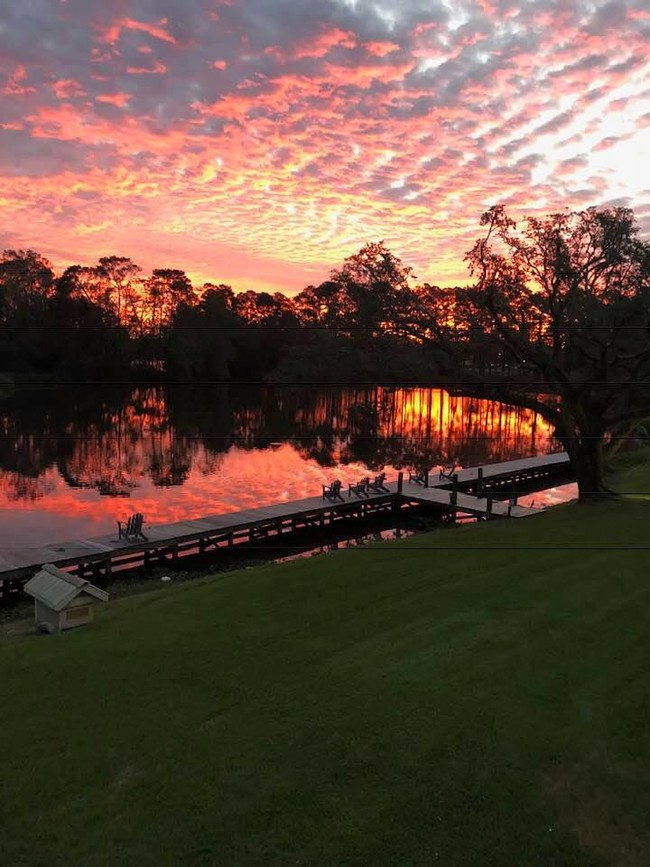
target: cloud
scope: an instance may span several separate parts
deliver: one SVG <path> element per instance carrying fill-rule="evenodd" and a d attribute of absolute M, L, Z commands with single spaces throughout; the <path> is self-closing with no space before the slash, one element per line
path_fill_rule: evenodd
<path fill-rule="evenodd" d="M 183 0 L 32 0 L 4 5 L 0 15 L 0 65 L 2 214 L 20 245 L 40 249 L 58 264 L 95 261 L 97 250 L 133 256 L 146 268 L 157 267 L 159 253 L 171 250 L 179 267 L 246 288 L 246 273 L 258 288 L 266 273 L 270 286 L 299 290 L 305 275 L 328 271 L 373 237 L 390 239 L 397 255 L 410 254 L 418 275 L 435 283 L 468 279 L 462 256 L 478 232 L 478 218 L 487 205 L 502 200 L 517 214 L 585 206 L 621 196 L 643 209 L 643 190 L 630 166 L 647 148 L 649 22 L 643 0 L 528 0 L 457 0 Z"/>
<path fill-rule="evenodd" d="M 50 178 L 59 176 L 65 172 L 84 173 L 94 165 L 100 164 L 106 169 L 113 169 L 117 164 L 117 153 L 110 145 L 94 146 L 84 143 L 50 139 L 34 138 L 27 129 L 16 130 L 4 129 L 0 131 L 0 173 L 7 178 Z"/>

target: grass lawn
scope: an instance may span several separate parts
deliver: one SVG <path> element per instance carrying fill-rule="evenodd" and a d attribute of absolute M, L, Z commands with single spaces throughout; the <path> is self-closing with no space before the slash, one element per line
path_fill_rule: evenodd
<path fill-rule="evenodd" d="M 391 543 L 232 573 L 117 600 L 101 608 L 95 625 L 57 636 L 22 635 L 17 624 L 5 624 L 0 635 L 0 865 L 23 865 L 327 865 L 331 867 L 406 867 L 436 864 L 517 867 L 589 867 L 650 865 L 650 549 L 650 502 L 641 495 L 612 505 L 562 506 L 536 518 L 467 526 Z M 650 464 L 625 469 L 617 481 L 622 490 L 650 491 Z"/>

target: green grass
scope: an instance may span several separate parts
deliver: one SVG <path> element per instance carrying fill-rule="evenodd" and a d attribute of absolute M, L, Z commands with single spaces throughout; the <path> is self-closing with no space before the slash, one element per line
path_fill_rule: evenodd
<path fill-rule="evenodd" d="M 617 490 L 625 493 L 628 498 L 639 499 L 650 499 L 650 447 L 623 452 L 617 456 L 614 466 L 610 472 L 610 481 Z"/>
<path fill-rule="evenodd" d="M 12 377 L 1 372 L 0 373 L 0 399 L 7 398 L 13 395 L 15 383 Z"/>
<path fill-rule="evenodd" d="M 22 634 L 16 623 L 6 625 L 0 639 L 0 863 L 10 865 L 312 865 L 338 867 L 441 865 L 592 867 L 650 865 L 650 710 L 649 703 L 650 551 L 636 547 L 649 544 L 650 502 L 631 498 L 616 504 L 559 507 L 537 518 L 465 527 L 288 563 L 251 569 L 116 600 L 103 607 L 95 625 L 54 637 Z M 620 488 L 649 490 L 650 468 L 618 466 Z"/>

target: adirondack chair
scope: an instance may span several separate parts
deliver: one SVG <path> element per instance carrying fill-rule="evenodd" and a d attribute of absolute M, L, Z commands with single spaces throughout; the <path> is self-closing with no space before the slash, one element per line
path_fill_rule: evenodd
<path fill-rule="evenodd" d="M 329 485 L 322 485 L 323 491 L 323 499 L 327 498 L 330 499 L 343 499 L 341 492 L 342 482 L 339 480 L 335 480 Z"/>
<path fill-rule="evenodd" d="M 426 486 L 428 485 L 428 470 L 424 467 L 413 472 L 409 472 L 409 483 L 414 482 L 421 485 Z"/>
<path fill-rule="evenodd" d="M 368 477 L 363 477 L 358 483 L 354 484 L 350 483 L 349 486 L 349 497 L 351 497 L 353 493 L 360 497 L 364 496 L 367 497 L 369 496 L 368 489 L 370 482 Z"/>
<path fill-rule="evenodd" d="M 449 469 L 444 469 L 446 468 L 441 467 L 439 474 L 439 480 L 446 480 L 453 481 L 453 476 L 457 467 L 454 463 Z"/>
<path fill-rule="evenodd" d="M 369 483 L 368 488 L 377 491 L 384 491 L 388 492 L 389 490 L 385 485 L 386 473 L 382 472 L 376 476 L 373 481 Z"/>
<path fill-rule="evenodd" d="M 127 522 L 117 521 L 118 527 L 118 539 L 123 538 L 130 541 L 140 538 L 145 541 L 149 539 L 143 534 L 142 529 L 144 518 L 142 513 L 135 513 L 129 517 Z"/>

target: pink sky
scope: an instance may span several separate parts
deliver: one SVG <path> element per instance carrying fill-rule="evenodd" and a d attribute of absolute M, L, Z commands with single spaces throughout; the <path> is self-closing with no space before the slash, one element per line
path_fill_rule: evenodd
<path fill-rule="evenodd" d="M 367 242 L 382 240 L 415 271 L 416 278 L 445 285 L 468 281 L 463 256 L 480 233 L 479 216 L 489 205 L 503 201 L 515 217 L 610 203 L 633 206 L 645 237 L 650 233 L 650 19 L 647 0 L 429 0 L 94 0 L 16 0 L 0 8 L 0 249 L 33 247 L 60 269 L 72 263 L 93 264 L 102 255 L 129 255 L 145 270 L 169 266 L 185 270 L 199 286 L 205 279 L 243 289 L 295 291 L 319 281 Z"/>

